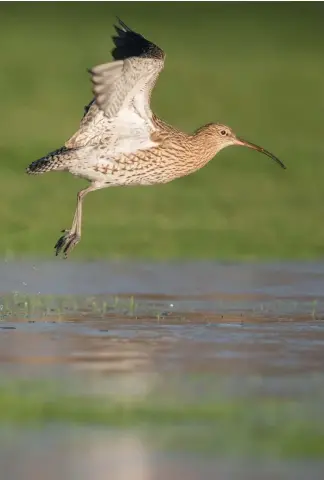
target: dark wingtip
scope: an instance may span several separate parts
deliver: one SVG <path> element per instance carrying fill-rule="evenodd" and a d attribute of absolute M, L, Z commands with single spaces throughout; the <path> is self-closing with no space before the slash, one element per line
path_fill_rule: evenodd
<path fill-rule="evenodd" d="M 121 17 L 116 16 L 116 18 L 120 26 L 121 26 L 127 31 L 133 31 L 119 18 Z"/>
<path fill-rule="evenodd" d="M 159 59 L 164 59 L 165 55 L 162 49 L 129 27 L 117 16 L 116 17 L 118 24 L 113 26 L 118 34 L 112 37 L 115 47 L 112 51 L 113 60 L 124 60 L 131 57 L 149 57 Z"/>

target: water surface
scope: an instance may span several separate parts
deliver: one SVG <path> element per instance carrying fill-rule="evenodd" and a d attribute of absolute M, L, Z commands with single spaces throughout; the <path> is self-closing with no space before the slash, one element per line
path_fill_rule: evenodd
<path fill-rule="evenodd" d="M 52 478 L 90 479 L 95 471 L 95 478 L 117 478 L 151 479 L 162 478 L 265 478 L 323 478 L 322 452 L 316 448 L 316 438 L 324 440 L 324 385 L 323 376 L 324 354 L 324 264 L 219 264 L 210 262 L 161 264 L 111 263 L 81 263 L 59 261 L 39 263 L 8 262 L 1 264 L 0 287 L 0 356 L 2 383 L 28 381 L 55 385 L 54 392 L 31 402 L 29 389 L 25 386 L 25 411 L 21 401 L 10 400 L 12 406 L 10 425 L 2 428 L 1 464 L 5 466 L 3 478 L 35 479 L 49 464 L 61 468 Z M 80 426 L 55 407 L 39 425 L 40 412 L 50 397 L 57 406 L 71 395 L 78 399 L 76 404 L 90 397 L 104 399 L 106 406 L 115 403 L 134 410 L 128 426 L 115 425 L 111 412 L 98 424 L 87 405 Z M 309 431 L 315 445 L 305 452 L 305 445 L 298 445 L 299 432 Z M 34 413 L 39 427 L 24 421 L 28 404 L 30 417 Z M 19 454 L 20 464 L 14 465 L 5 459 Z M 44 461 L 38 462 L 36 453 L 42 450 Z M 170 413 L 161 412 L 167 405 Z M 156 414 L 149 413 L 156 407 Z"/>

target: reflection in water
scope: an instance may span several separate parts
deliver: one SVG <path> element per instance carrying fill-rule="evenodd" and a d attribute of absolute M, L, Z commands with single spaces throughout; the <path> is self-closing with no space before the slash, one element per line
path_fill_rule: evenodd
<path fill-rule="evenodd" d="M 81 448 L 76 449 L 72 447 L 69 457 L 69 475 L 64 478 L 80 480 L 90 480 L 94 478 L 97 480 L 107 480 L 107 478 L 118 480 L 152 480 L 152 475 L 150 469 L 150 457 L 138 433 L 128 432 L 109 434 L 102 432 L 92 432 L 86 436 L 86 439 L 81 442 Z"/>
<path fill-rule="evenodd" d="M 32 316 L 29 310 L 23 314 L 16 296 L 13 302 L 4 294 L 0 302 L 0 362 L 2 379 L 46 379 L 58 381 L 62 391 L 83 397 L 99 395 L 105 399 L 123 404 L 141 402 L 157 397 L 162 405 L 173 399 L 184 408 L 188 404 L 213 403 L 220 393 L 223 398 L 236 401 L 244 398 L 257 403 L 262 398 L 290 399 L 304 406 L 304 416 L 323 418 L 324 392 L 323 366 L 324 362 L 324 293 L 323 288 L 324 266 L 312 264 L 256 265 L 219 265 L 210 263 L 167 265 L 80 264 L 57 262 L 32 266 L 28 264 L 4 264 L 0 278 L 0 291 L 50 294 Z M 0 429 L 1 480 L 103 479 L 116 480 L 200 479 L 283 479 L 323 478 L 323 465 L 304 462 L 298 465 L 286 461 L 268 464 L 201 457 L 197 454 L 162 454 L 159 447 L 163 436 L 177 448 L 172 429 L 162 432 L 162 427 L 155 430 L 155 434 L 144 428 L 116 430 L 103 428 L 81 428 L 64 425 L 50 425 L 37 428 Z M 56 294 L 76 293 L 76 298 L 58 299 Z M 131 310 L 125 301 L 131 293 L 136 297 Z M 109 300 L 116 293 L 119 299 L 111 306 Z M 74 308 L 61 308 L 62 304 L 75 304 Z M 196 425 L 194 434 L 207 426 Z"/>
<path fill-rule="evenodd" d="M 284 462 L 236 459 L 223 459 L 204 457 L 197 455 L 163 455 L 150 446 L 149 438 L 139 432 L 126 431 L 122 433 L 115 431 L 106 431 L 102 429 L 82 429 L 76 427 L 72 430 L 56 427 L 46 427 L 46 429 L 0 431 L 1 448 L 0 452 L 1 476 L 2 480 L 94 480 L 177 480 L 181 479 L 192 480 L 302 480 L 307 479 L 323 480 L 324 463 L 320 461 L 288 461 Z"/>
<path fill-rule="evenodd" d="M 76 428 L 72 430 L 47 426 L 46 430 L 22 430 L 0 431 L 1 448 L 0 452 L 1 476 L 2 480 L 55 480 L 59 479 L 80 480 L 130 480 L 149 480 L 153 478 L 150 465 L 150 458 L 139 433 L 127 432 L 123 433 Z M 18 461 L 14 461 L 15 457 Z"/>
<path fill-rule="evenodd" d="M 103 395 L 119 402 L 130 402 L 144 400 L 147 395 L 153 391 L 159 380 L 159 374 L 154 369 L 152 349 L 146 343 L 137 341 L 133 342 L 127 339 L 110 338 L 100 337 L 87 337 L 79 336 L 77 347 L 70 357 L 70 364 L 73 365 L 74 371 L 85 374 L 87 379 L 84 385 L 87 394 L 90 392 L 95 395 Z"/>

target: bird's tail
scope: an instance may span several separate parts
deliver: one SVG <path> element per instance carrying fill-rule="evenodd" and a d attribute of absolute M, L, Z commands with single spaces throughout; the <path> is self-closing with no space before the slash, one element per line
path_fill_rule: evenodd
<path fill-rule="evenodd" d="M 67 166 L 67 162 L 71 156 L 72 150 L 65 147 L 60 147 L 62 148 L 56 150 L 37 160 L 33 162 L 27 167 L 26 172 L 28 174 L 40 174 L 45 173 L 49 171 L 56 170 L 64 170 Z"/>

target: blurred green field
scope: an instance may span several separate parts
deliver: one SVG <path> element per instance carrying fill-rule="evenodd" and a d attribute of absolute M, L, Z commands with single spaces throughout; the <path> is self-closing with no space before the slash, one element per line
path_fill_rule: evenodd
<path fill-rule="evenodd" d="M 75 206 L 76 193 L 86 183 L 65 173 L 53 173 L 36 178 L 25 175 L 24 170 L 28 163 L 61 146 L 77 128 L 85 106 L 91 98 L 91 88 L 86 68 L 110 59 L 112 26 L 115 14 L 167 51 L 166 65 L 153 96 L 153 108 L 159 116 L 182 129 L 190 131 L 207 122 L 218 121 L 230 125 L 237 134 L 270 150 L 286 163 L 288 170 L 284 172 L 266 157 L 242 148 L 228 148 L 198 173 L 164 186 L 108 189 L 93 193 L 85 200 L 83 239 L 70 258 L 106 257 L 251 259 L 320 257 L 324 252 L 323 206 L 324 202 L 324 161 L 323 117 L 324 107 L 323 4 L 319 3 L 178 3 L 56 3 L 0 4 L 0 39 L 2 47 L 0 79 L 2 116 L 0 144 L 1 162 L 0 251 L 2 256 L 51 256 L 61 229 L 70 227 Z"/>
<path fill-rule="evenodd" d="M 190 452 L 214 455 L 251 456 L 259 459 L 263 457 L 299 459 L 305 458 L 318 459 L 323 458 L 324 448 L 324 439 L 323 424 L 307 413 L 303 404 L 289 400 L 267 399 L 259 401 L 240 399 L 236 401 L 221 398 L 216 394 L 212 401 L 204 401 L 194 404 L 183 401 L 170 401 L 152 396 L 143 400 L 131 400 L 120 397 L 114 398 L 92 394 L 82 395 L 72 393 L 64 386 L 50 382 L 19 381 L 5 382 L 0 386 L 0 420 L 8 426 L 49 426 L 53 421 L 68 426 L 86 425 L 93 428 L 97 425 L 112 428 L 145 428 L 151 437 L 151 441 L 168 451 L 177 452 Z"/>

